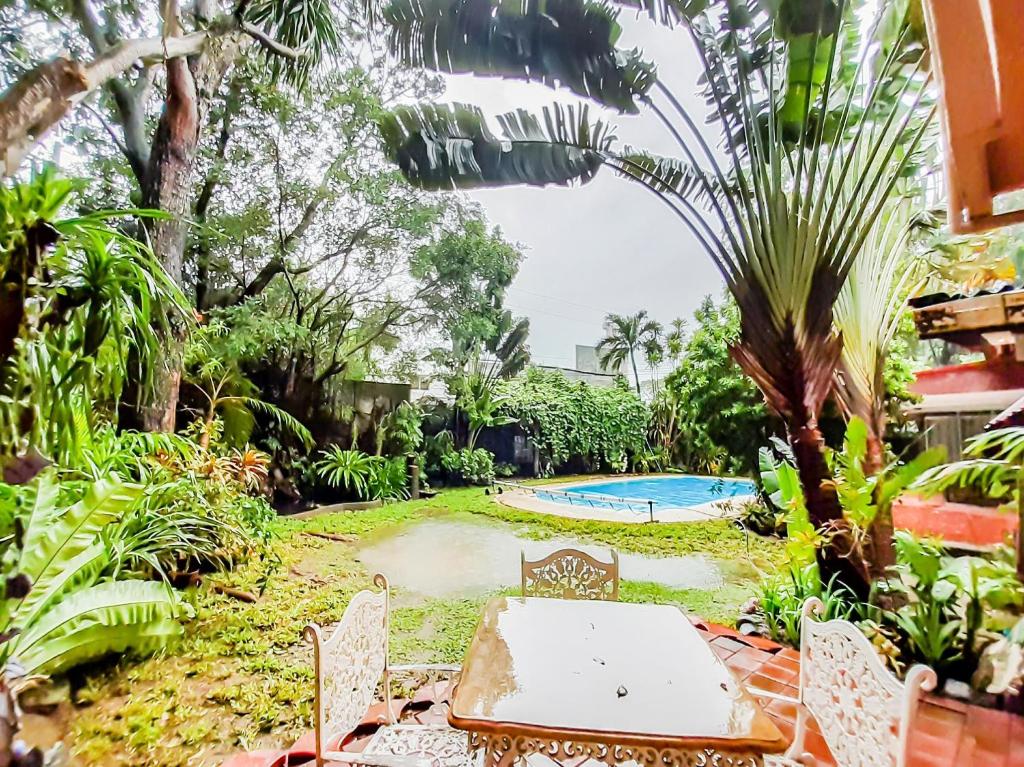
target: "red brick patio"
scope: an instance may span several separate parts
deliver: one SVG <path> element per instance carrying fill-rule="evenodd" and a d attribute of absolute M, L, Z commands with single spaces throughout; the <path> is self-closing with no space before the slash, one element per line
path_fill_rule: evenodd
<path fill-rule="evenodd" d="M 1024 717 L 929 695 L 920 709 L 911 738 L 910 767 L 1024 767 Z M 795 697 L 799 668 L 799 653 L 769 640 L 744 636 L 729 628 L 693 619 L 694 624 L 716 653 L 738 677 L 756 687 Z M 307 733 L 287 751 L 267 751 L 236 755 L 221 767 L 290 767 L 307 763 L 312 759 L 313 733 Z M 410 701 L 396 701 L 396 708 L 404 711 L 403 717 L 425 723 L 444 721 L 442 716 L 428 709 L 431 699 L 427 691 L 422 691 Z M 355 736 L 346 743 L 345 750 L 359 751 L 375 728 L 384 721 L 383 703 L 369 709 Z M 792 737 L 796 718 L 795 706 L 779 701 L 767 702 L 766 710 L 787 737 Z M 818 758 L 821 765 L 836 765 L 812 720 L 807 749 Z"/>

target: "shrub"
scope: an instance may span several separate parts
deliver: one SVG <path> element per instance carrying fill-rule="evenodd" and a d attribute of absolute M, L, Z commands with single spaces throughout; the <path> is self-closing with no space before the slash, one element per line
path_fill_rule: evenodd
<path fill-rule="evenodd" d="M 1024 602 L 1024 592 L 1009 558 L 950 557 L 938 542 L 920 539 L 900 530 L 895 536 L 897 563 L 891 570 L 891 576 L 878 584 L 878 591 L 890 597 L 891 609 L 871 610 L 874 623 L 892 630 L 905 659 L 929 664 L 942 676 L 960 670 L 965 677 L 973 673 L 983 646 L 991 640 L 994 632 L 1008 629 Z"/>
<path fill-rule="evenodd" d="M 798 647 L 800 642 L 802 606 L 809 597 L 818 597 L 825 605 L 824 619 L 850 619 L 858 608 L 854 596 L 833 581 L 823 587 L 815 565 L 802 568 L 791 568 L 788 574 L 766 579 L 762 584 L 759 600 L 765 626 L 772 639 Z"/>
<path fill-rule="evenodd" d="M 784 536 L 786 532 L 785 514 L 779 512 L 760 500 L 748 500 L 741 503 L 740 519 L 745 527 L 760 535 L 769 536 Z"/>
<path fill-rule="evenodd" d="M 472 450 L 464 449 L 447 453 L 442 457 L 442 465 L 448 474 L 449 481 L 473 485 L 488 485 L 492 483 L 495 477 L 493 455 L 485 449 L 479 448 Z"/>
<path fill-rule="evenodd" d="M 614 387 L 600 388 L 578 381 L 571 381 L 558 371 L 545 371 L 532 368 L 526 374 L 503 383 L 503 410 L 526 431 L 549 469 L 557 470 L 574 460 L 581 461 L 587 469 L 613 468 L 624 472 L 629 458 L 645 451 L 648 409 L 633 390 L 622 379 Z"/>
<path fill-rule="evenodd" d="M 340 487 L 351 492 L 358 497 L 366 497 L 367 489 L 372 469 L 372 461 L 370 456 L 358 450 L 344 450 L 335 444 L 320 453 L 323 458 L 313 463 L 313 468 L 317 475 L 332 487 Z"/>
<path fill-rule="evenodd" d="M 367 494 L 369 498 L 376 500 L 400 500 L 408 497 L 408 477 L 406 461 L 402 457 L 386 458 L 377 456 L 371 459 L 369 475 L 367 481 Z"/>
<path fill-rule="evenodd" d="M 401 457 L 389 458 L 368 455 L 358 450 L 344 450 L 335 445 L 322 452 L 323 457 L 312 465 L 319 477 L 334 487 L 342 487 L 363 500 L 393 500 L 407 497 L 407 473 L 405 460 Z"/>

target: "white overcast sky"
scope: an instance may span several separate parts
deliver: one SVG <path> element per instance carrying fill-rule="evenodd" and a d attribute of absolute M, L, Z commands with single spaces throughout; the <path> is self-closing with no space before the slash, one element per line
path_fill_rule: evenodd
<path fill-rule="evenodd" d="M 594 344 L 601 337 L 603 316 L 608 312 L 631 313 L 643 308 L 666 325 L 675 317 L 689 318 L 704 294 L 719 294 L 724 284 L 711 262 L 674 213 L 648 191 L 603 169 L 591 183 L 581 187 L 515 187 L 471 192 L 470 196 L 482 205 L 492 222 L 500 226 L 506 237 L 525 246 L 526 258 L 508 296 L 507 306 L 531 319 L 531 347 L 535 363 L 573 366 L 575 344 Z M 685 31 L 666 30 L 624 11 L 620 19 L 624 29 L 620 47 L 640 46 L 659 67 L 659 75 L 701 124 L 706 111 L 696 83 L 701 68 Z M 521 107 L 537 110 L 553 101 L 578 102 L 571 92 L 518 81 L 462 75 L 449 77 L 445 100 L 477 104 L 490 116 Z M 679 157 L 680 153 L 656 116 L 645 110 L 633 117 L 591 107 L 592 117 L 607 117 L 624 143 Z"/>

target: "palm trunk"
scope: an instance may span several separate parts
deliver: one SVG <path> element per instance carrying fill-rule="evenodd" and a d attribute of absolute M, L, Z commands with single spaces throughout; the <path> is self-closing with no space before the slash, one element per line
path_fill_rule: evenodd
<path fill-rule="evenodd" d="M 862 568 L 855 551 L 849 528 L 844 519 L 836 488 L 825 461 L 824 440 L 814 419 L 798 424 L 790 424 L 790 441 L 804 493 L 809 519 L 814 528 L 825 532 L 831 539 L 830 545 L 819 547 L 817 554 L 820 575 L 824 585 L 836 580 L 862 599 L 867 599 L 869 588 L 869 576 Z"/>
<path fill-rule="evenodd" d="M 635 384 L 638 397 L 641 393 L 641 389 L 635 357 L 633 352 L 631 348 L 630 353 L 630 360 L 633 372 L 634 372 Z"/>
<path fill-rule="evenodd" d="M 895 548 L 893 542 L 894 528 L 891 504 L 879 505 L 876 516 L 869 528 L 866 563 L 870 577 L 874 582 L 887 576 L 889 568 L 896 564 Z M 869 425 L 866 454 L 862 468 L 867 476 L 873 476 L 882 470 L 884 462 L 884 449 L 879 431 L 876 423 Z"/>

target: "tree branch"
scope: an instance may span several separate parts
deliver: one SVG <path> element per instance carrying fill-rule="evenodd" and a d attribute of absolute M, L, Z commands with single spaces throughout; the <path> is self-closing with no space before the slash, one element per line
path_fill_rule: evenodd
<path fill-rule="evenodd" d="M 268 51 L 284 58 L 294 59 L 306 54 L 280 44 L 252 25 L 228 15 L 214 20 L 204 29 L 180 36 L 157 36 L 127 40 L 108 47 L 97 22 L 85 0 L 75 0 L 71 7 L 84 33 L 97 55 L 87 63 L 63 57 L 56 58 L 39 65 L 25 74 L 0 96 L 0 159 L 3 163 L 2 176 L 13 175 L 27 154 L 92 91 L 108 85 L 118 104 L 127 147 L 134 172 L 143 180 L 149 148 L 139 137 L 144 135 L 144 117 L 137 103 L 141 94 L 114 81 L 138 63 L 150 64 L 200 53 L 211 39 L 243 33 L 253 38 Z"/>
<path fill-rule="evenodd" d="M 272 38 L 250 22 L 243 21 L 239 23 L 241 31 L 253 38 L 265 50 L 274 55 L 291 60 L 297 60 L 307 55 L 305 51 L 293 49 Z"/>

